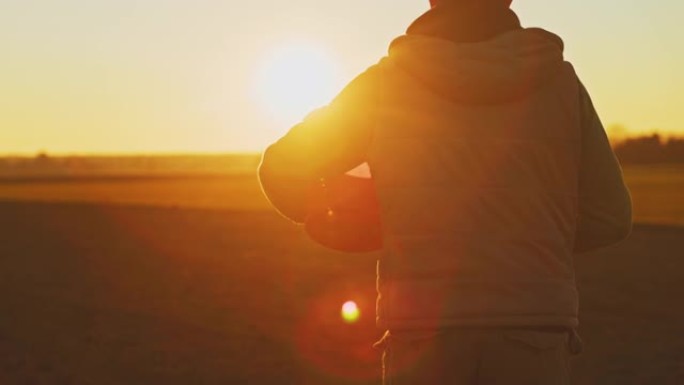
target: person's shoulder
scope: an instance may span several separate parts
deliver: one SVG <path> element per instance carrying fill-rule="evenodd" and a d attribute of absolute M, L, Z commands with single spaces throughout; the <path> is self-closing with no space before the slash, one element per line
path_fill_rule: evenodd
<path fill-rule="evenodd" d="M 396 70 L 395 66 L 392 61 L 388 55 L 387 55 L 380 58 L 374 63 L 365 69 L 357 78 L 363 78 L 372 81 L 378 81 L 382 79 L 382 77 Z"/>
<path fill-rule="evenodd" d="M 397 73 L 397 67 L 392 62 L 388 56 L 382 57 L 376 62 L 368 67 L 349 82 L 343 93 L 369 93 L 373 94 L 380 92 L 393 84 L 393 78 L 395 78 Z"/>

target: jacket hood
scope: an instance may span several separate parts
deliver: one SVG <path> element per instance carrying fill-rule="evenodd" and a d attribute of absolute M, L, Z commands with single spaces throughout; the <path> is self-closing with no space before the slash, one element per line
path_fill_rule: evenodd
<path fill-rule="evenodd" d="M 489 104 L 498 103 L 524 98 L 549 81 L 564 67 L 563 42 L 558 36 L 544 30 L 536 28 L 524 29 L 520 28 L 505 32 L 486 40 L 473 42 L 460 42 L 434 36 L 415 34 L 407 34 L 396 39 L 391 45 L 389 51 L 390 61 L 417 79 L 427 87 L 444 98 L 463 103 Z"/>

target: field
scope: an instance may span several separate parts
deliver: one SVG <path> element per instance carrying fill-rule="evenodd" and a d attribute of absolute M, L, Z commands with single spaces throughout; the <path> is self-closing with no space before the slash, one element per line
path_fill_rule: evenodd
<path fill-rule="evenodd" d="M 381 334 L 373 325 L 375 255 L 345 255 L 328 251 L 308 241 L 301 231 L 270 211 L 251 175 L 243 174 L 227 177 L 138 177 L 15 179 L 0 181 L 0 384 L 378 384 L 380 355 L 369 346 Z M 684 168 L 671 167 L 625 168 L 639 223 L 630 239 L 615 247 L 576 257 L 581 297 L 581 334 L 586 343 L 585 352 L 573 361 L 575 385 L 639 384 L 684 385 L 684 280 Z M 344 324 L 338 312 L 346 300 L 358 301 L 362 316 L 357 324 Z"/>
<path fill-rule="evenodd" d="M 85 202 L 103 204 L 136 205 L 234 210 L 239 211 L 270 211 L 269 203 L 262 196 L 253 168 L 248 166 L 232 171 L 230 175 L 218 174 L 201 174 L 178 176 L 163 174 L 148 176 L 98 176 L 54 177 L 0 178 L 0 200 L 11 201 L 56 202 Z M 640 223 L 679 225 L 684 227 L 684 165 L 664 165 L 660 166 L 629 166 L 624 169 L 625 178 L 633 197 L 635 220 Z M 242 161 L 251 166 L 251 162 Z"/>

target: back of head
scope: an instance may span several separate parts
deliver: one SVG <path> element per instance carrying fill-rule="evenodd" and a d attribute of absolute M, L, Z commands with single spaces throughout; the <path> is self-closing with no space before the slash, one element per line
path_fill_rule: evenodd
<path fill-rule="evenodd" d="M 455 4 L 470 3 L 490 3 L 494 5 L 499 5 L 503 6 L 508 7 L 512 4 L 512 0 L 429 0 L 432 7 L 438 6 Z"/>

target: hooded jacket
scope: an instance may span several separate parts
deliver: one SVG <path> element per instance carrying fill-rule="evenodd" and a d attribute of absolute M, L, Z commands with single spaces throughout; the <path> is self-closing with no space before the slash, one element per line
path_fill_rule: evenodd
<path fill-rule="evenodd" d="M 264 192 L 281 213 L 300 223 L 306 214 L 305 188 L 315 180 L 339 175 L 366 161 L 370 166 L 380 203 L 385 249 L 378 263 L 378 322 L 383 328 L 398 329 L 473 325 L 482 326 L 578 326 L 578 300 L 572 255 L 618 242 L 631 230 L 631 203 L 620 169 L 592 103 L 570 63 L 563 60 L 563 40 L 542 29 L 523 29 L 512 10 L 483 7 L 437 7 L 420 17 L 405 34 L 392 42 L 388 55 L 350 83 L 330 105 L 315 112 L 265 151 L 259 173 Z"/>

